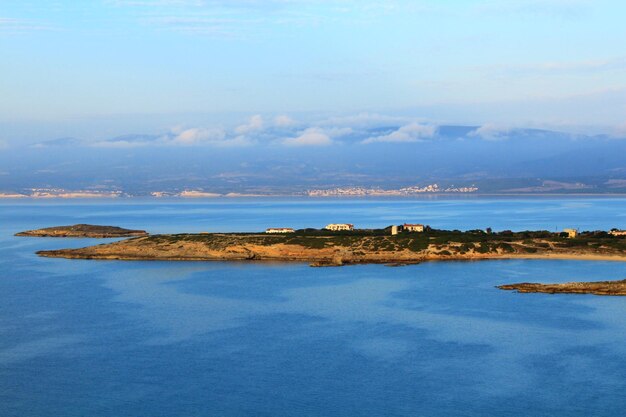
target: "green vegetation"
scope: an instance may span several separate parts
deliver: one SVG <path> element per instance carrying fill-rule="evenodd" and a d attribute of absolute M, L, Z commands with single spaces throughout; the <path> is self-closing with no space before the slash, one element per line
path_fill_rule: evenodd
<path fill-rule="evenodd" d="M 481 230 L 472 230 L 468 231 L 427 229 L 420 233 L 402 233 L 392 236 L 388 229 L 367 229 L 337 232 L 313 229 L 304 229 L 288 234 L 245 233 L 218 233 L 155 235 L 143 238 L 150 242 L 178 247 L 186 242 L 203 243 L 210 248 L 218 250 L 244 244 L 248 245 L 269 246 L 280 244 L 300 246 L 307 249 L 348 248 L 354 253 L 411 251 L 417 253 L 432 248 L 435 252 L 443 254 L 535 253 L 539 253 L 554 250 L 583 250 L 587 252 L 626 252 L 626 238 L 613 236 L 605 232 L 581 232 L 577 238 L 569 239 L 561 234 L 544 231 L 526 231 L 518 232 L 506 231 L 491 233 Z"/>

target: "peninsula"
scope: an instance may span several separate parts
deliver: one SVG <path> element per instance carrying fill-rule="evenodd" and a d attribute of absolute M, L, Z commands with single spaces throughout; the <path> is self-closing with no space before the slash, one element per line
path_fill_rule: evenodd
<path fill-rule="evenodd" d="M 67 226 L 59 226 L 33 230 L 16 233 L 15 236 L 42 237 L 61 237 L 84 238 L 114 238 L 133 237 L 148 236 L 148 232 L 141 230 L 134 230 L 111 226 L 105 226 L 82 224 Z"/>
<path fill-rule="evenodd" d="M 582 232 L 572 238 L 565 233 L 552 233 L 547 231 L 497 232 L 479 230 L 461 231 L 439 230 L 428 228 L 420 232 L 404 232 L 393 234 L 391 227 L 386 229 L 328 230 L 306 229 L 299 230 L 283 229 L 290 233 L 269 233 L 277 229 L 268 229 L 268 233 L 218 233 L 154 235 L 134 238 L 107 244 L 75 249 L 40 251 L 38 256 L 77 259 L 155 260 L 243 261 L 241 260 L 306 262 L 314 266 L 378 263 L 389 264 L 408 264 L 436 260 L 467 260 L 525 258 L 607 260 L 626 261 L 626 238 L 612 235 L 606 232 Z"/>

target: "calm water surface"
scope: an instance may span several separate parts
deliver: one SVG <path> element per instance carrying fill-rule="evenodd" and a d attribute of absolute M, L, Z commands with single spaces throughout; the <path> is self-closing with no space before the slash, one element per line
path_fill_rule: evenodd
<path fill-rule="evenodd" d="M 24 229 L 75 223 L 111 224 L 156 232 L 261 230 L 269 226 L 317 227 L 332 221 L 348 221 L 367 228 L 408 221 L 423 222 L 439 228 L 549 229 L 578 226 L 582 229 L 626 228 L 626 200 L 614 199 L 438 199 L 391 201 L 322 201 L 78 202 L 0 202 L 0 417 L 86 416 L 626 416 L 626 298 L 565 295 L 517 294 L 494 289 L 495 285 L 509 282 L 626 279 L 626 263 L 526 260 L 432 263 L 396 268 L 374 265 L 313 269 L 300 264 L 87 261 L 37 258 L 35 250 L 94 244 L 94 240 L 17 238 L 11 234 Z"/>

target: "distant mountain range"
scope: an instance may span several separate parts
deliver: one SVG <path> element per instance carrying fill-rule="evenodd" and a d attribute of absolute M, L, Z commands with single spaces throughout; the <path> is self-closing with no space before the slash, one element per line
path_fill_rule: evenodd
<path fill-rule="evenodd" d="M 119 191 L 133 195 L 149 195 L 153 192 L 178 193 L 188 190 L 210 193 L 286 194 L 343 187 L 360 187 L 390 189 L 437 184 L 442 188 L 476 187 L 479 193 L 626 193 L 626 140 L 602 135 L 581 135 L 538 129 L 506 129 L 493 126 L 438 126 L 422 123 L 388 123 L 384 125 L 360 127 L 337 124 L 260 126 L 252 123 L 231 130 L 209 129 L 179 129 L 158 134 L 140 134 L 126 135 L 96 142 L 85 141 L 77 138 L 59 138 L 22 146 L 14 145 L 0 152 L 0 192 L 11 193 L 37 188 L 58 188 L 67 190 Z"/>

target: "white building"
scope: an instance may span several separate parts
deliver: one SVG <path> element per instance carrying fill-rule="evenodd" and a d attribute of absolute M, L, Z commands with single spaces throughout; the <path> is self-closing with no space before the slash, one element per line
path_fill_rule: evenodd
<path fill-rule="evenodd" d="M 562 231 L 568 235 L 568 238 L 576 238 L 578 235 L 578 231 L 577 229 L 573 229 L 569 228 L 571 229 L 565 229 Z"/>
<path fill-rule="evenodd" d="M 614 229 L 609 232 L 609 233 L 614 236 L 626 236 L 626 230 L 622 230 Z"/>
<path fill-rule="evenodd" d="M 403 226 L 403 230 L 409 232 L 424 232 L 424 225 L 420 224 L 404 224 Z"/>
<path fill-rule="evenodd" d="M 337 231 L 350 231 L 354 230 L 354 225 L 352 224 L 329 224 L 323 228 L 326 230 Z"/>
<path fill-rule="evenodd" d="M 296 231 L 292 228 L 268 228 L 265 233 L 272 234 L 280 234 L 293 233 Z"/>

